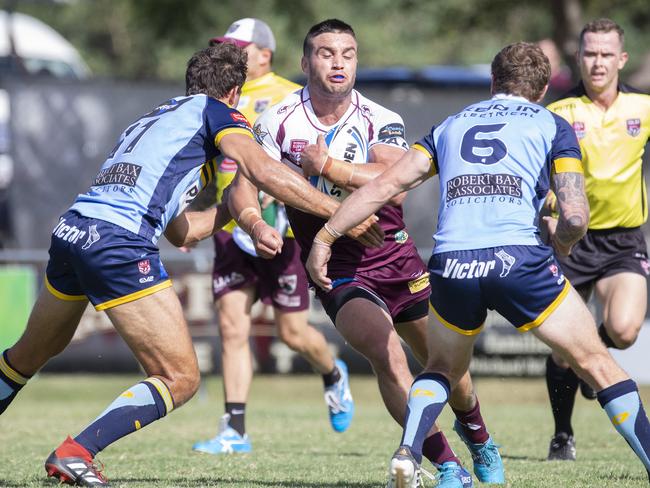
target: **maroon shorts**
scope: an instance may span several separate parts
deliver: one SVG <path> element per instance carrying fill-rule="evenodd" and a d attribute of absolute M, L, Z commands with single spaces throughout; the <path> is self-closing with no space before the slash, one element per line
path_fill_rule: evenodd
<path fill-rule="evenodd" d="M 354 298 L 365 298 L 376 303 L 392 317 L 394 324 L 416 320 L 428 315 L 428 301 L 430 293 L 429 275 L 425 265 L 419 256 L 415 247 L 410 243 L 409 248 L 397 254 L 395 259 L 376 269 L 364 271 L 352 271 L 349 276 L 339 272 L 329 276 L 333 282 L 334 289 L 328 293 L 316 288 L 316 295 L 321 301 L 326 312 L 334 323 L 339 309 L 348 301 Z"/>
<path fill-rule="evenodd" d="M 213 272 L 213 294 L 215 300 L 232 291 L 244 288 L 255 288 L 257 296 L 262 302 L 283 311 L 293 312 L 307 310 L 309 306 L 308 282 L 304 268 L 300 260 L 300 250 L 294 239 L 285 239 L 281 254 L 272 259 L 266 259 L 252 256 L 240 249 L 234 241 L 232 234 L 225 231 L 221 231 L 214 235 L 215 257 Z"/>

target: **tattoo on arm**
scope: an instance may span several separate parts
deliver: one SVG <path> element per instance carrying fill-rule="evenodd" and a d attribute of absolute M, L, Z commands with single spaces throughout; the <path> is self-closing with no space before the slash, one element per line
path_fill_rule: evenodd
<path fill-rule="evenodd" d="M 583 236 L 586 231 L 589 219 L 589 207 L 587 198 L 584 189 L 584 176 L 580 173 L 567 172 L 555 174 L 553 180 L 555 193 L 558 201 L 557 205 L 560 215 L 556 231 L 555 238 L 559 241 L 566 244 L 572 244 L 576 242 Z"/>

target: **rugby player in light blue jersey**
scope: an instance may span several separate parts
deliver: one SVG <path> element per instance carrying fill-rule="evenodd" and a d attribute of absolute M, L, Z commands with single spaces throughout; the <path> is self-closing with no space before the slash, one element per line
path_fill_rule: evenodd
<path fill-rule="evenodd" d="M 0 356 L 0 414 L 4 411 L 32 375 L 69 344 L 88 302 L 107 314 L 148 375 L 145 380 L 127 389 L 75 438 L 68 437 L 45 461 L 46 473 L 66 483 L 84 486 L 108 486 L 106 479 L 93 463 L 95 455 L 113 442 L 161 418 L 190 399 L 200 383 L 197 361 L 179 301 L 159 256 L 157 243 L 163 232 L 174 245 L 181 246 L 208 237 L 232 219 L 227 207 L 230 196 L 219 207 L 200 212 L 183 212 L 186 205 L 215 177 L 214 158 L 221 154 L 239 162 L 239 170 L 272 196 L 307 210 L 330 216 L 339 204 L 323 196 L 297 174 L 267 156 L 255 142 L 247 119 L 235 109 L 246 74 L 246 53 L 232 44 L 222 44 L 197 52 L 189 61 L 186 76 L 186 96 L 171 99 L 137 120 L 122 135 L 87 192 L 79 196 L 54 229 L 44 286 L 34 307 L 23 336 Z M 237 223 L 252 236 L 260 253 L 272 256 L 281 249 L 281 236 L 262 220 L 259 208 L 248 208 L 240 213 Z M 372 219 L 351 234 L 371 245 L 381 245 L 383 235 Z"/>
<path fill-rule="evenodd" d="M 391 461 L 388 486 L 418 487 L 422 440 L 448 400 L 450 390 L 469 367 L 474 343 L 490 309 L 496 310 L 522 332 L 529 330 L 563 357 L 580 376 L 597 391 L 598 398 L 607 415 L 650 473 L 650 426 L 634 381 L 618 366 L 598 337 L 592 316 L 576 291 L 564 277 L 553 253 L 566 256 L 587 229 L 589 213 L 577 139 L 571 126 L 563 119 L 537 104 L 545 94 L 550 74 L 549 61 L 535 44 L 517 43 L 506 47 L 492 60 L 492 99 L 471 105 L 433 129 L 390 169 L 351 195 L 317 235 L 306 267 L 316 283 L 328 290 L 332 285 L 326 274 L 331 245 L 342 232 L 361 221 L 395 195 L 415 187 L 435 174 L 439 174 L 441 191 L 436 242 L 429 264 L 432 288 L 429 321 L 429 360 L 423 373 L 416 378 L 410 390 L 407 415 L 401 442 Z M 559 219 L 545 217 L 552 247 L 542 244 L 536 223 L 550 185 L 558 197 Z M 458 479 L 443 486 L 460 488 L 464 480 Z M 318 146 L 309 146 L 302 154 L 318 154 Z"/>

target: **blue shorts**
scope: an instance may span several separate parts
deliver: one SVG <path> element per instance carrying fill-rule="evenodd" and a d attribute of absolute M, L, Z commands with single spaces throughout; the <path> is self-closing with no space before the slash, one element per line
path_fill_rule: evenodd
<path fill-rule="evenodd" d="M 46 270 L 45 282 L 48 289 L 55 297 L 68 301 L 90 300 L 97 310 L 103 310 L 147 296 L 172 285 L 167 273 L 160 260 L 159 250 L 152 242 L 125 229 L 105 221 L 84 217 L 73 211 L 69 211 L 62 216 L 52 233 L 51 244 L 49 251 L 50 258 Z"/>
<path fill-rule="evenodd" d="M 449 328 L 464 335 L 474 335 L 480 332 L 484 324 L 488 309 L 497 311 L 521 332 L 539 326 L 562 301 L 571 287 L 554 256 L 552 249 L 547 246 L 503 246 L 492 248 L 448 252 L 433 255 L 429 262 L 431 287 L 430 306 L 440 321 Z"/>

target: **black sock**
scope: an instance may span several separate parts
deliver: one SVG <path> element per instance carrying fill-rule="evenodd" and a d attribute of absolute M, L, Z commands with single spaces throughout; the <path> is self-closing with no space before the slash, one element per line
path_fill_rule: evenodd
<path fill-rule="evenodd" d="M 323 380 L 325 388 L 335 385 L 341 378 L 339 369 L 335 365 L 332 371 L 328 373 L 322 375 Z"/>
<path fill-rule="evenodd" d="M 571 368 L 564 369 L 557 365 L 553 360 L 551 356 L 549 356 L 546 363 L 546 379 L 550 402 L 555 423 L 555 434 L 563 432 L 571 436 L 573 432 L 571 424 L 571 418 L 578 386 L 578 378 Z"/>
<path fill-rule="evenodd" d="M 603 343 L 609 348 L 620 349 L 609 336 L 606 329 L 605 328 L 603 323 L 602 322 L 598 328 L 598 333 Z"/>
<path fill-rule="evenodd" d="M 229 426 L 243 436 L 246 432 L 245 427 L 245 417 L 246 403 L 225 402 L 225 410 L 230 416 Z"/>

